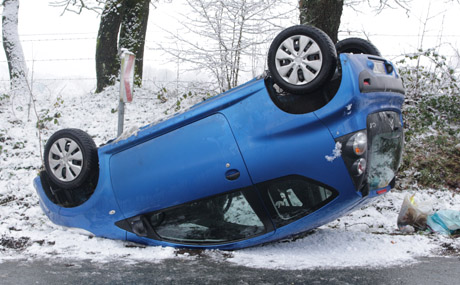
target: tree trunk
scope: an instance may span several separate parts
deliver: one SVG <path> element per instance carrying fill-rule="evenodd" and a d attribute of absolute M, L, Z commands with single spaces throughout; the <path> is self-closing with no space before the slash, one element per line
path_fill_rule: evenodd
<path fill-rule="evenodd" d="M 125 0 L 108 0 L 103 10 L 97 38 L 96 53 L 96 66 L 97 84 L 96 93 L 101 92 L 106 87 L 114 84 L 118 76 L 120 65 L 120 61 L 118 55 L 118 36 L 123 15 Z"/>
<path fill-rule="evenodd" d="M 2 25 L 3 39 L 3 45 L 8 64 L 10 79 L 10 85 L 12 93 L 20 93 L 27 92 L 27 70 L 22 47 L 19 39 L 18 30 L 18 20 L 19 0 L 4 0 L 3 3 Z"/>
<path fill-rule="evenodd" d="M 136 57 L 135 70 L 135 85 L 140 86 L 142 82 L 143 61 L 145 41 L 149 11 L 149 6 L 150 0 L 107 0 L 101 19 L 97 41 L 96 52 L 96 63 L 97 85 L 96 92 L 100 92 L 106 87 L 114 84 L 118 78 L 120 66 L 119 53 L 119 48 L 125 48 L 134 53 Z"/>
<path fill-rule="evenodd" d="M 343 8 L 344 0 L 299 0 L 300 18 L 300 24 L 308 24 L 316 27 L 324 31 L 332 40 L 335 44 L 338 40 L 338 32 Z"/>
<path fill-rule="evenodd" d="M 135 85 L 141 86 L 142 82 L 144 49 L 148 18 L 149 14 L 149 6 L 150 0 L 126 0 L 125 5 L 120 34 L 119 47 L 127 49 L 135 54 L 136 58 L 135 65 Z"/>

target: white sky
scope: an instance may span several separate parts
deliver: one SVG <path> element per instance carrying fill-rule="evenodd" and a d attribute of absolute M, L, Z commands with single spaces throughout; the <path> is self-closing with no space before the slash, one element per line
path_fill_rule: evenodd
<path fill-rule="evenodd" d="M 49 6 L 49 1 L 43 0 L 20 0 L 19 31 L 29 70 L 33 68 L 35 81 L 46 78 L 71 80 L 77 78 L 95 79 L 94 58 L 96 37 L 99 23 L 99 19 L 95 13 L 85 12 L 81 15 L 66 13 L 61 17 L 62 9 Z M 443 43 L 444 48 L 440 51 L 448 56 L 454 56 L 454 50 L 459 48 L 460 31 L 458 31 L 460 10 L 460 4 L 446 0 L 418 0 L 412 2 L 411 12 L 407 13 L 402 9 L 387 9 L 378 14 L 365 4 L 355 7 L 355 10 L 346 8 L 342 17 L 341 31 L 352 31 L 351 36 L 365 37 L 364 32 L 380 50 L 384 56 L 393 59 L 398 55 L 415 51 L 419 47 L 424 22 L 428 14 L 431 19 L 427 22 L 423 44 L 424 48 L 433 47 Z M 171 62 L 160 53 L 152 50 L 158 42 L 164 41 L 164 35 L 160 28 L 175 30 L 177 26 L 177 19 L 179 10 L 183 1 L 173 0 L 172 3 L 164 3 L 158 4 L 156 9 L 151 9 L 150 13 L 145 58 L 145 76 L 157 80 L 175 79 L 177 63 Z M 0 56 L 0 86 L 7 84 L 8 75 L 4 52 Z M 86 80 L 78 83 L 90 91 L 95 85 L 95 80 Z M 291 23 L 297 22 L 297 15 L 293 15 Z M 343 32 L 338 36 L 345 39 L 348 34 Z M 243 78 L 242 82 L 250 78 Z"/>

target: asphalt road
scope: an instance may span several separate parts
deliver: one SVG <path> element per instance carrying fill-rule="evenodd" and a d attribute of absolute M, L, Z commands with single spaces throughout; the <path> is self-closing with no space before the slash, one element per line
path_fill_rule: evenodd
<path fill-rule="evenodd" d="M 0 263 L 0 284 L 146 284 L 393 284 L 458 284 L 460 277 L 460 257 L 451 257 L 447 258 L 422 258 L 419 263 L 401 267 L 391 267 L 378 269 L 364 268 L 313 270 L 297 270 L 293 271 L 279 270 L 255 269 L 239 266 L 235 266 L 225 262 L 217 262 L 204 258 L 200 258 L 194 261 L 175 259 L 167 260 L 160 263 L 142 263 L 134 265 L 119 262 L 102 264 L 80 261 L 55 262 L 50 260 L 22 261 L 11 261 Z"/>

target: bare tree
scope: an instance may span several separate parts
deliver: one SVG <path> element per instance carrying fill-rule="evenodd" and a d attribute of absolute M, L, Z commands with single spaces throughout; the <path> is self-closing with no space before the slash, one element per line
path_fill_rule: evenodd
<path fill-rule="evenodd" d="M 2 21 L 3 45 L 8 63 L 11 90 L 14 94 L 27 93 L 27 69 L 23 52 L 22 46 L 19 39 L 18 30 L 18 20 L 19 0 L 4 0 L 2 4 L 5 7 L 3 8 Z"/>
<path fill-rule="evenodd" d="M 211 73 L 218 83 L 220 91 L 227 90 L 238 85 L 239 78 L 243 67 L 243 57 L 254 55 L 254 47 L 262 45 L 270 41 L 272 32 L 279 29 L 275 23 L 281 19 L 288 17 L 292 10 L 281 9 L 285 12 L 278 9 L 289 1 L 271 0 L 260 1 L 252 0 L 227 0 L 223 1 L 199 0 L 185 0 L 192 12 L 183 16 L 181 33 L 170 32 L 171 37 L 175 43 L 179 43 L 178 48 L 174 48 L 170 45 L 161 47 L 164 51 L 184 62 L 192 63 L 196 70 L 205 70 Z"/>
<path fill-rule="evenodd" d="M 96 48 L 96 64 L 97 86 L 96 92 L 101 92 L 106 87 L 114 84 L 118 75 L 119 69 L 120 68 L 118 56 L 118 38 L 122 17 L 124 0 L 107 0 L 103 11 L 101 17 L 97 39 Z"/>
<path fill-rule="evenodd" d="M 142 83 L 144 50 L 149 12 L 149 8 L 150 0 L 127 0 L 125 4 L 125 10 L 123 14 L 122 23 L 119 38 L 119 48 L 125 48 L 134 53 L 136 57 L 135 70 L 135 78 L 134 83 L 139 87 Z"/>
<path fill-rule="evenodd" d="M 300 23 L 312 25 L 324 31 L 332 40 L 335 44 L 338 40 L 338 32 L 340 24 L 344 1 L 342 0 L 299 0 L 300 18 Z"/>
<path fill-rule="evenodd" d="M 106 87 L 113 84 L 118 76 L 119 66 L 118 49 L 125 48 L 136 54 L 135 75 L 135 84 L 140 86 L 142 82 L 143 58 L 149 11 L 150 0 L 107 0 L 102 15 L 97 39 L 96 52 L 96 63 L 97 85 L 96 92 L 100 92 Z"/>
<path fill-rule="evenodd" d="M 149 4 L 153 1 L 149 0 L 57 0 L 50 3 L 50 5 L 63 8 L 63 13 L 67 11 L 73 12 L 79 14 L 84 10 L 88 10 L 100 13 L 101 17 L 97 39 L 96 48 L 96 63 L 97 85 L 96 92 L 100 92 L 106 87 L 114 84 L 118 77 L 120 62 L 118 56 L 119 51 L 122 47 L 128 49 L 136 55 L 135 74 L 135 84 L 140 86 L 142 82 L 143 66 L 143 60 L 145 41 L 149 11 Z"/>
<path fill-rule="evenodd" d="M 13 115 L 17 109 L 13 105 L 15 102 L 24 112 L 25 99 L 29 98 L 28 105 L 28 111 L 27 118 L 29 121 L 30 109 L 32 108 L 37 120 L 37 125 L 40 120 L 35 103 L 34 97 L 32 92 L 32 88 L 28 81 L 27 74 L 27 67 L 23 51 L 18 32 L 18 24 L 19 0 L 4 0 L 2 3 L 3 7 L 2 20 L 2 35 L 3 45 L 8 64 L 10 79 L 10 84 L 12 101 L 12 110 Z M 42 143 L 41 130 L 38 128 L 38 137 L 40 149 L 40 156 L 43 162 L 42 153 Z M 21 120 L 25 118 L 17 118 Z"/>
<path fill-rule="evenodd" d="M 365 0 L 299 0 L 300 22 L 302 24 L 307 24 L 312 25 L 324 31 L 332 39 L 333 43 L 338 41 L 338 34 L 344 5 L 353 8 Z M 408 0 L 366 0 L 369 6 L 375 10 L 378 13 L 386 8 L 402 8 L 409 12 Z"/>

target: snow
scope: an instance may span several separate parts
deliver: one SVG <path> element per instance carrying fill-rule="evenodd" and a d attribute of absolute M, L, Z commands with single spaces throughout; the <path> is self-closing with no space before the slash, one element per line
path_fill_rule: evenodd
<path fill-rule="evenodd" d="M 134 126 L 130 126 L 127 130 L 123 131 L 121 135 L 118 137 L 117 138 L 114 142 L 118 142 L 126 139 L 132 136 L 137 136 L 137 134 L 139 130 L 140 129 Z"/>
<path fill-rule="evenodd" d="M 353 104 L 350 104 L 346 106 L 346 115 L 351 115 L 352 114 L 352 110 L 351 112 Z"/>
<path fill-rule="evenodd" d="M 455 248 L 460 248 L 460 241 L 439 235 L 415 234 L 403 234 L 397 230 L 396 222 L 400 207 L 405 196 L 414 194 L 419 205 L 424 205 L 424 210 L 430 211 L 440 208 L 456 209 L 460 198 L 449 192 L 436 190 L 426 190 L 424 191 L 395 191 L 378 198 L 372 204 L 319 228 L 312 233 L 300 239 L 269 244 L 262 246 L 233 252 L 233 257 L 226 260 L 232 263 L 257 268 L 288 269 L 334 268 L 355 267 L 379 267 L 407 265 L 416 262 L 418 257 L 438 256 L 443 250 L 443 245 L 451 245 Z"/>
<path fill-rule="evenodd" d="M 327 161 L 332 162 L 337 158 L 341 157 L 342 149 L 342 144 L 340 142 L 336 142 L 335 147 L 332 151 L 332 155 L 326 155 L 325 157 Z"/>
<path fill-rule="evenodd" d="M 63 128 L 80 128 L 91 134 L 98 146 L 116 137 L 117 128 L 118 84 L 99 95 L 86 91 L 94 87 L 94 80 L 89 84 L 78 81 L 67 81 L 65 87 L 57 87 L 45 81 L 35 82 L 31 81 L 38 118 L 28 106 L 31 98 L 27 94 L 20 98 L 9 98 L 5 95 L 6 85 L 0 94 L 0 264 L 6 260 L 67 259 L 90 260 L 96 262 L 124 261 L 128 263 L 141 262 L 161 262 L 166 259 L 192 259 L 197 257 L 166 247 L 147 247 L 131 243 L 95 237 L 83 230 L 66 228 L 52 224 L 41 210 L 32 182 L 42 165 L 43 146 L 52 133 Z M 334 268 L 369 266 L 378 267 L 406 265 L 415 262 L 420 257 L 445 255 L 445 247 L 460 249 L 460 240 L 437 235 L 413 234 L 401 234 L 396 227 L 396 219 L 405 194 L 414 194 L 419 205 L 427 211 L 446 209 L 459 210 L 460 197 L 452 192 L 435 189 L 391 191 L 363 208 L 319 228 L 308 235 L 292 240 L 281 241 L 229 253 L 221 251 L 204 251 L 203 255 L 217 261 L 257 268 L 289 269 Z M 61 65 L 42 59 L 71 57 L 85 59 L 94 56 L 94 38 L 84 43 L 63 41 L 51 41 L 46 47 L 30 41 L 25 46 L 26 60 L 37 60 L 35 68 L 36 75 L 49 78 L 62 77 L 94 77 L 94 60 L 63 61 Z M 161 99 L 157 89 L 144 88 L 135 91 L 134 102 L 125 106 L 125 137 L 135 134 L 139 127 L 161 120 L 202 100 L 200 96 L 189 96 L 185 99 L 169 92 Z M 75 34 L 86 30 L 91 36 L 95 36 L 98 20 L 94 15 L 78 16 L 71 13 L 58 19 L 47 10 L 46 14 L 38 12 L 46 9 L 41 1 L 21 0 L 23 12 L 19 27 L 21 35 L 50 33 L 62 37 L 64 33 Z M 402 26 L 399 20 L 389 24 L 387 18 L 398 18 L 391 13 L 391 17 L 375 17 L 386 23 L 375 25 L 386 31 L 374 31 L 372 39 L 384 54 L 392 55 L 414 50 L 419 44 L 401 44 L 405 33 L 415 34 L 405 29 L 398 29 Z M 151 19 L 160 19 L 159 23 L 172 24 L 166 20 L 171 16 L 159 9 L 152 11 Z M 341 145 L 336 145 L 331 154 L 324 157 L 330 162 L 341 156 Z M 384 35 L 379 38 L 376 33 L 386 34 L 395 32 L 402 33 L 395 44 Z M 146 67 L 146 74 L 153 78 L 151 69 L 157 68 L 158 62 L 150 62 Z M 350 30 L 360 30 L 352 25 L 369 26 L 357 22 L 355 17 L 347 17 L 354 19 L 348 26 Z M 457 21 L 457 8 L 448 10 L 455 16 L 445 19 Z M 457 34 L 455 23 L 444 26 L 454 28 L 452 34 Z M 157 73 L 166 74 L 175 68 L 175 61 L 172 68 Z M 158 30 L 148 33 L 157 40 Z M 352 111 L 352 104 L 345 107 L 347 113 Z M 149 53 L 153 60 L 154 48 L 150 48 Z M 163 78 L 156 74 L 155 81 Z M 418 185 L 408 185 L 412 190 Z M 389 25 L 400 25 L 393 29 Z M 54 14 L 62 12 L 58 8 Z M 6 70 L 4 61 L 2 71 Z M 400 16 L 400 20 L 409 21 Z"/>
<path fill-rule="evenodd" d="M 429 243 L 426 238 L 418 236 L 406 236 L 397 238 L 387 235 L 373 235 L 358 231 L 347 231 L 321 228 L 309 237 L 287 243 L 277 243 L 262 250 L 258 248 L 235 252 L 230 262 L 256 268 L 266 268 L 267 264 L 272 268 L 291 270 L 313 268 L 338 268 L 363 266 L 368 267 L 381 267 L 387 265 L 402 265 L 414 262 L 414 257 L 431 255 L 430 252 L 435 246 Z"/>
<path fill-rule="evenodd" d="M 380 267 L 405 265 L 416 262 L 418 257 L 442 255 L 446 245 L 460 250 L 460 241 L 437 235 L 403 234 L 397 231 L 396 220 L 405 194 L 416 194 L 416 201 L 430 211 L 441 209 L 458 209 L 460 196 L 448 191 L 434 190 L 417 191 L 394 191 L 380 197 L 364 208 L 321 227 L 310 234 L 295 240 L 281 241 L 228 253 L 216 250 L 204 251 L 201 255 L 217 261 L 257 268 L 300 269 L 315 268 L 336 268 L 366 266 Z M 52 224 L 41 210 L 32 182 L 41 165 L 40 151 L 36 118 L 19 120 L 13 113 L 8 100 L 0 100 L 0 138 L 2 149 L 0 157 L 0 263 L 7 260 L 62 259 L 90 260 L 96 262 L 122 261 L 129 263 L 142 262 L 160 262 L 166 259 L 193 259 L 197 256 L 166 247 L 147 247 L 127 242 L 95 237 L 83 230 L 66 228 Z M 36 104 L 40 114 L 52 116 L 59 112 L 56 125 L 53 120 L 42 122 L 42 146 L 49 136 L 58 129 L 72 127 L 83 129 L 93 136 L 98 145 L 116 137 L 117 113 L 112 111 L 118 104 L 118 85 L 101 94 L 70 94 L 63 99 L 60 95 L 45 93 L 36 94 Z M 166 94 L 166 101 L 150 96 L 152 90 L 136 89 L 133 103 L 126 105 L 125 116 L 128 133 L 133 130 L 200 102 L 203 98 L 191 96 L 181 102 L 181 109 L 177 110 L 177 95 Z M 336 146 L 332 154 L 337 158 L 340 154 L 340 146 Z"/>

